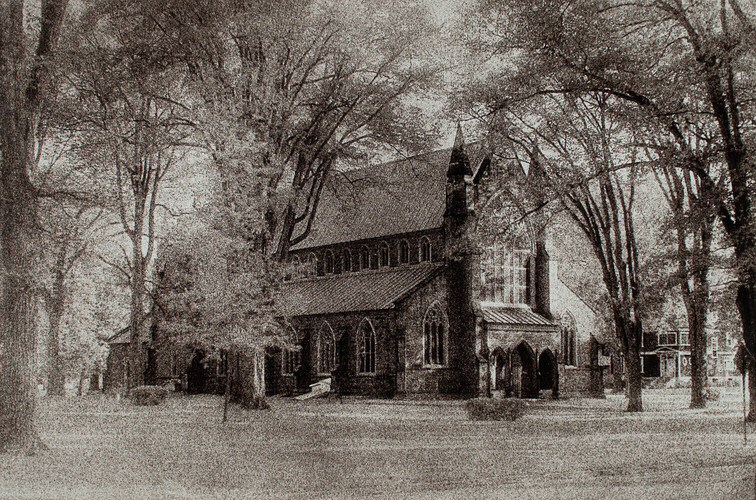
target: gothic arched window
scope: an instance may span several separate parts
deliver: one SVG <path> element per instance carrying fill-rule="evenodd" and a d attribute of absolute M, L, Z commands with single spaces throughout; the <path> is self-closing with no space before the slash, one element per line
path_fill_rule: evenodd
<path fill-rule="evenodd" d="M 570 366 L 577 366 L 576 326 L 574 318 L 567 312 L 562 318 L 561 344 L 564 364 Z"/>
<path fill-rule="evenodd" d="M 357 337 L 358 353 L 358 373 L 363 374 L 372 374 L 376 372 L 376 335 L 372 324 L 369 319 L 365 318 L 360 324 Z"/>
<path fill-rule="evenodd" d="M 428 237 L 423 237 L 420 242 L 419 257 L 420 262 L 426 262 L 431 260 L 432 254 L 432 249 L 430 241 Z"/>
<path fill-rule="evenodd" d="M 399 243 L 399 264 L 409 264 L 410 260 L 410 246 L 408 240 L 401 240 Z"/>
<path fill-rule="evenodd" d="M 346 248 L 343 252 L 342 257 L 342 268 L 344 272 L 352 271 L 352 263 L 351 252 L 347 249 Z"/>
<path fill-rule="evenodd" d="M 335 368 L 335 336 L 333 331 L 328 322 L 324 322 L 320 329 L 318 336 L 318 350 L 317 371 L 321 374 L 329 374 Z"/>
<path fill-rule="evenodd" d="M 368 246 L 362 246 L 360 250 L 360 269 L 365 270 L 370 268 L 370 252 Z"/>
<path fill-rule="evenodd" d="M 308 257 L 307 270 L 307 276 L 316 276 L 318 273 L 318 261 L 317 257 L 314 253 L 310 253 Z"/>
<path fill-rule="evenodd" d="M 324 257 L 325 263 L 325 274 L 333 274 L 335 271 L 335 267 L 334 265 L 335 261 L 333 253 L 331 250 L 327 250 Z"/>
<path fill-rule="evenodd" d="M 379 258 L 379 266 L 382 267 L 389 266 L 389 245 L 385 242 L 380 243 Z"/>
<path fill-rule="evenodd" d="M 445 316 L 438 303 L 434 303 L 426 312 L 423 322 L 423 333 L 424 361 L 425 365 L 430 365 L 441 366 L 447 364 L 448 327 L 448 323 Z"/>

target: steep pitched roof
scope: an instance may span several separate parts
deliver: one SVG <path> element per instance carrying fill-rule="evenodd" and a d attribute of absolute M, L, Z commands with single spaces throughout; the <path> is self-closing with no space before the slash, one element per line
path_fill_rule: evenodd
<path fill-rule="evenodd" d="M 400 300 L 437 275 L 444 269 L 444 265 L 437 263 L 422 264 L 355 273 L 348 273 L 288 282 L 284 286 L 283 295 L 288 311 L 292 316 L 324 314 L 391 309 Z"/>
<path fill-rule="evenodd" d="M 295 250 L 433 229 L 442 227 L 445 208 L 446 182 L 452 149 L 444 149 L 405 159 L 370 167 L 339 172 L 331 182 L 324 188 L 311 231 L 307 238 L 291 249 Z M 467 154 L 476 167 L 480 162 L 481 144 L 473 144 L 466 147 Z"/>

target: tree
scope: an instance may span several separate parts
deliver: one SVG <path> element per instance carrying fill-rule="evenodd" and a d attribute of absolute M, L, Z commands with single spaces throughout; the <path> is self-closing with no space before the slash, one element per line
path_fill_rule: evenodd
<path fill-rule="evenodd" d="M 650 123 L 655 125 L 660 141 L 673 145 L 677 160 L 693 171 L 703 186 L 717 193 L 717 216 L 734 248 L 739 283 L 736 302 L 742 321 L 745 344 L 751 352 L 756 352 L 756 261 L 753 257 L 755 235 L 752 193 L 752 145 L 748 139 L 753 108 L 752 39 L 752 22 L 736 1 L 684 2 L 680 0 L 663 0 L 632 2 L 588 0 L 546 0 L 538 2 L 510 0 L 506 2 L 484 2 L 485 28 L 495 36 L 488 37 L 488 54 L 512 56 L 521 69 L 520 78 L 529 73 L 529 83 L 541 82 L 537 92 L 562 93 L 605 92 L 627 103 L 633 112 L 625 114 L 634 126 L 643 129 Z M 715 151 L 726 170 L 726 182 L 719 184 L 707 173 L 708 159 L 700 157 L 693 148 L 696 130 L 715 130 L 705 151 Z M 526 90 L 513 98 L 523 100 L 535 85 L 524 85 Z M 756 402 L 756 377 L 752 377 L 751 400 Z M 756 418 L 756 404 L 751 404 L 750 418 Z M 689 123 L 708 125 L 688 127 Z M 739 30 L 730 26 L 738 22 Z"/>
<path fill-rule="evenodd" d="M 60 333 L 61 325 L 70 297 L 68 288 L 70 276 L 74 267 L 87 252 L 93 233 L 103 213 L 102 209 L 91 209 L 85 206 L 62 206 L 57 204 L 43 208 L 42 212 L 48 239 L 49 253 L 48 257 L 50 278 L 42 288 L 42 292 L 49 325 L 47 342 L 48 364 L 48 386 L 47 393 L 51 395 L 64 395 L 64 363 L 60 353 L 61 337 Z"/>
<path fill-rule="evenodd" d="M 39 260 L 38 203 L 40 194 L 30 180 L 30 171 L 36 164 L 40 121 L 53 101 L 52 68 L 68 2 L 64 0 L 42 0 L 39 15 L 39 23 L 28 31 L 28 17 L 32 9 L 20 0 L 4 0 L 0 5 L 0 150 L 3 156 L 0 174 L 0 230 L 2 274 L 0 332 L 0 451 L 21 450 L 31 454 L 42 446 L 33 422 L 35 403 L 34 359 L 36 336 L 34 318 L 38 293 L 33 274 Z"/>
<path fill-rule="evenodd" d="M 186 87 L 193 112 L 192 121 L 200 144 L 209 156 L 220 183 L 215 209 L 227 224 L 226 236 L 246 243 L 248 252 L 257 254 L 258 262 L 284 261 L 291 246 L 307 238 L 323 190 L 342 162 L 366 158 L 368 151 L 411 150 L 428 141 L 409 97 L 429 81 L 431 74 L 415 42 L 425 34 L 424 15 L 409 16 L 419 9 L 350 2 L 285 1 L 209 2 L 197 0 L 189 2 L 169 2 L 151 11 L 160 29 L 175 35 L 170 50 L 183 55 L 188 77 Z M 264 367 L 256 365 L 256 372 L 264 375 Z"/>
<path fill-rule="evenodd" d="M 130 331 L 131 337 L 129 360 L 130 367 L 129 388 L 143 384 L 149 331 L 147 323 L 148 295 L 147 280 L 156 242 L 157 221 L 156 214 L 159 204 L 159 193 L 167 174 L 180 159 L 191 125 L 185 116 L 186 108 L 174 96 L 181 95 L 182 76 L 176 67 L 178 63 L 173 54 L 164 51 L 164 40 L 167 36 L 150 17 L 145 3 L 114 0 L 97 3 L 84 17 L 68 78 L 73 102 L 70 109 L 74 115 L 72 129 L 82 143 L 77 152 L 85 158 L 94 158 L 112 174 L 110 180 L 115 195 L 110 201 L 110 207 L 118 216 L 123 232 L 128 238 L 130 246 L 120 260 L 106 259 L 107 263 L 120 271 L 129 284 L 131 295 Z"/>
<path fill-rule="evenodd" d="M 365 158 L 368 152 L 384 150 L 414 151 L 428 143 L 419 114 L 408 98 L 431 81 L 432 69 L 424 58 L 420 41 L 427 37 L 426 13 L 416 8 L 382 7 L 370 2 L 318 2 L 306 0 L 292 0 L 285 2 L 194 2 L 188 11 L 183 2 L 164 16 L 166 29 L 176 32 L 183 52 L 205 55 L 187 62 L 192 83 L 198 97 L 196 123 L 221 180 L 228 207 L 233 207 L 244 221 L 244 232 L 257 250 L 284 259 L 290 247 L 308 236 L 321 194 L 335 168 L 343 161 Z"/>
<path fill-rule="evenodd" d="M 628 411 L 642 411 L 640 356 L 644 307 L 639 253 L 633 216 L 637 182 L 643 164 L 624 127 L 609 112 L 613 99 L 604 93 L 576 97 L 567 95 L 549 95 L 528 100 L 526 114 L 518 105 L 502 108 L 488 120 L 490 128 L 505 141 L 505 151 L 533 180 L 531 186 L 545 203 L 554 200 L 562 207 L 587 239 L 598 262 L 611 309 L 616 335 L 624 356 L 628 382 Z"/>
<path fill-rule="evenodd" d="M 276 263 L 255 252 L 249 252 L 245 240 L 228 236 L 227 225 L 222 223 L 216 228 L 199 222 L 191 232 L 182 234 L 177 233 L 167 240 L 160 253 L 158 300 L 159 330 L 168 336 L 161 341 L 175 345 L 199 348 L 219 362 L 224 357 L 228 367 L 222 420 L 226 420 L 228 403 L 233 395 L 243 403 L 256 408 L 266 408 L 265 397 L 264 360 L 266 348 L 277 346 L 291 346 L 295 340 L 287 338 L 285 326 L 286 316 L 280 305 L 280 271 Z M 250 394 L 243 394 L 238 382 L 240 378 L 236 370 L 243 358 L 251 362 L 253 375 Z"/>
<path fill-rule="evenodd" d="M 677 265 L 676 279 L 685 305 L 691 350 L 691 408 L 701 408 L 705 406 L 706 368 L 706 351 L 707 339 L 706 330 L 710 297 L 710 290 L 708 277 L 712 259 L 712 245 L 716 212 L 713 205 L 716 201 L 709 188 L 703 187 L 699 179 L 689 170 L 680 169 L 668 163 L 663 163 L 653 170 L 660 187 L 671 211 L 672 225 L 676 238 L 676 248 L 673 254 Z"/>

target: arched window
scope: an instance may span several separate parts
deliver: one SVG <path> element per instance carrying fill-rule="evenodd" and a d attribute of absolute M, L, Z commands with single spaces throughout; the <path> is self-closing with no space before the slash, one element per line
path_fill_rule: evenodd
<path fill-rule="evenodd" d="M 318 351 L 317 370 L 319 374 L 330 374 L 335 366 L 335 338 L 333 330 L 327 322 L 324 322 L 320 329 L 318 337 Z"/>
<path fill-rule="evenodd" d="M 358 369 L 360 374 L 372 374 L 376 372 L 376 335 L 372 324 L 369 319 L 365 318 L 360 324 L 357 337 L 358 343 Z"/>
<path fill-rule="evenodd" d="M 293 349 L 286 349 L 286 348 L 282 350 L 282 374 L 287 375 L 293 375 L 297 370 L 300 364 L 300 351 Z"/>
<path fill-rule="evenodd" d="M 410 248 L 408 240 L 401 240 L 399 243 L 399 264 L 409 264 L 410 260 Z"/>
<path fill-rule="evenodd" d="M 430 241 L 427 237 L 423 237 L 420 242 L 420 247 L 419 258 L 420 262 L 426 262 L 431 260 L 432 250 Z"/>
<path fill-rule="evenodd" d="M 379 266 L 384 267 L 389 266 L 389 245 L 385 242 L 380 243 Z"/>
<path fill-rule="evenodd" d="M 448 323 L 445 316 L 438 303 L 434 303 L 426 312 L 423 322 L 423 329 L 424 361 L 425 365 L 436 366 L 444 366 L 447 362 L 447 355 Z"/>
<path fill-rule="evenodd" d="M 365 270 L 370 268 L 370 252 L 368 246 L 362 246 L 360 250 L 360 269 Z"/>
<path fill-rule="evenodd" d="M 347 272 L 352 270 L 352 263 L 351 252 L 347 249 L 346 248 L 343 252 L 342 257 L 342 268 L 344 272 Z"/>
<path fill-rule="evenodd" d="M 574 319 L 571 314 L 567 313 L 562 318 L 561 323 L 562 325 L 561 342 L 564 364 L 570 366 L 577 366 L 576 331 L 576 324 Z"/>
<path fill-rule="evenodd" d="M 505 244 L 497 242 L 487 248 L 481 262 L 481 277 L 482 300 L 514 304 L 525 304 L 529 303 L 528 290 L 528 270 L 531 252 L 530 247 L 524 238 L 519 238 L 513 242 Z"/>
<path fill-rule="evenodd" d="M 333 253 L 331 250 L 327 250 L 324 257 L 325 263 L 325 274 L 332 274 L 335 272 L 334 265 L 334 261 L 335 261 Z"/>
<path fill-rule="evenodd" d="M 317 257 L 314 253 L 310 253 L 308 257 L 307 270 L 306 272 L 307 276 L 316 276 L 318 273 L 318 261 Z"/>

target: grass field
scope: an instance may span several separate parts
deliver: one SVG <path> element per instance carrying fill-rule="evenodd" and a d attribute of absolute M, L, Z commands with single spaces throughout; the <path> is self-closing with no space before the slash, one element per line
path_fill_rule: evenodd
<path fill-rule="evenodd" d="M 748 445 L 744 447 L 740 393 L 733 389 L 704 410 L 688 410 L 686 390 L 656 390 L 643 393 L 647 412 L 631 415 L 623 413 L 624 397 L 611 395 L 605 400 L 575 399 L 532 402 L 524 416 L 514 422 L 469 422 L 460 401 L 319 400 L 307 402 L 271 398 L 271 411 L 246 411 L 234 408 L 226 425 L 220 423 L 220 398 L 209 396 L 174 396 L 158 407 L 139 407 L 104 396 L 41 400 L 38 426 L 50 450 L 34 457 L 0 456 L 0 497 L 5 498 L 573 498 L 649 499 L 664 498 L 754 498 L 756 429 L 751 426 Z"/>

